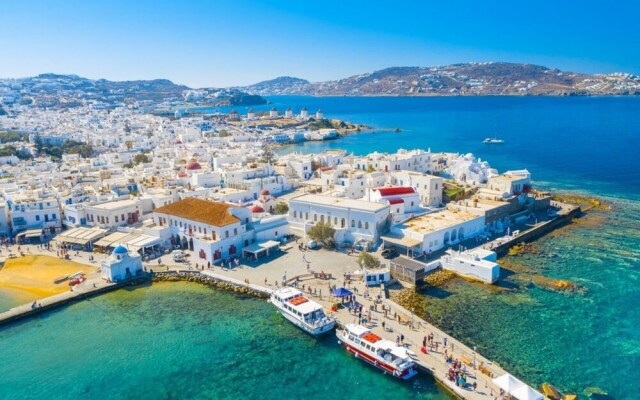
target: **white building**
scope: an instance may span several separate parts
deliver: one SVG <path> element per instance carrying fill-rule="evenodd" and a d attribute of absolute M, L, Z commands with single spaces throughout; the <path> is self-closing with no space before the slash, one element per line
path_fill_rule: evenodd
<path fill-rule="evenodd" d="M 380 234 L 386 232 L 389 226 L 389 205 L 359 200 L 332 197 L 319 195 L 308 194 L 293 198 L 289 202 L 288 220 L 291 227 L 305 234 L 312 226 L 319 222 L 329 222 L 336 231 L 336 238 L 337 243 L 350 242 L 355 242 L 359 240 L 365 240 L 375 244 L 379 239 Z"/>
<path fill-rule="evenodd" d="M 12 196 L 8 196 L 6 203 L 9 211 L 13 234 L 26 230 L 33 229 L 42 229 L 51 233 L 59 232 L 61 230 L 62 222 L 61 214 L 58 199 L 38 193 L 37 197 L 26 194 L 20 194 Z"/>
<path fill-rule="evenodd" d="M 120 226 L 124 226 L 136 223 L 141 219 L 142 213 L 140 209 L 139 201 L 135 200 L 123 200 L 119 201 L 113 201 L 104 203 L 84 206 L 84 210 L 86 217 L 88 226 L 98 226 L 106 228 L 114 228 Z"/>
<path fill-rule="evenodd" d="M 500 267 L 496 262 L 496 253 L 491 251 L 481 249 L 477 249 L 472 251 L 456 251 L 448 250 L 444 256 L 440 258 L 443 269 L 449 270 L 465 277 L 492 284 L 499 279 L 500 271 Z"/>
<path fill-rule="evenodd" d="M 409 253 L 418 254 L 427 254 L 458 243 L 464 239 L 476 236 L 484 232 L 485 224 L 485 218 L 472 213 L 460 211 L 443 210 L 414 218 L 402 224 L 393 226 L 389 235 L 383 237 L 385 245 L 395 245 L 407 249 Z"/>
<path fill-rule="evenodd" d="M 422 173 L 407 171 L 393 171 L 390 175 L 390 180 L 393 185 L 404 186 L 409 186 L 415 189 L 419 196 L 420 203 L 425 206 L 438 206 L 442 204 L 443 182 L 443 178 Z"/>
<path fill-rule="evenodd" d="M 101 278 L 109 282 L 120 282 L 141 275 L 143 271 L 141 256 L 137 253 L 133 252 L 130 253 L 123 245 L 117 246 L 109 257 L 101 262 Z"/>
<path fill-rule="evenodd" d="M 251 221 L 251 211 L 245 208 L 232 206 L 227 204 L 190 197 L 156 209 L 153 216 L 154 223 L 160 227 L 170 227 L 166 231 L 162 229 L 163 235 L 162 239 L 173 244 L 177 244 L 194 251 L 195 261 L 208 262 L 216 262 L 231 256 L 240 256 L 243 247 L 248 246 L 256 240 L 254 232 L 246 228 Z"/>
<path fill-rule="evenodd" d="M 519 195 L 523 193 L 527 193 L 531 188 L 531 176 L 529 172 L 526 170 L 514 171 L 509 171 L 497 176 L 490 177 L 487 184 L 487 188 L 493 191 L 498 192 L 501 197 L 506 198 Z"/>
<path fill-rule="evenodd" d="M 420 210 L 420 201 L 418 193 L 414 189 L 413 187 L 405 186 L 398 186 L 396 187 L 383 187 L 370 189 L 369 196 L 370 201 L 389 204 L 393 204 L 391 212 L 394 213 L 393 206 L 397 209 L 396 213 L 400 213 L 399 205 L 402 204 L 403 213 L 412 213 Z"/>

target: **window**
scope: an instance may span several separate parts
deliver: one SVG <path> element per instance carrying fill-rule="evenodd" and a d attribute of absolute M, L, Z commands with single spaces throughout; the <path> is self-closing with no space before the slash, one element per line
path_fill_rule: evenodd
<path fill-rule="evenodd" d="M 237 228 L 234 228 L 234 235 L 237 235 L 238 233 Z"/>
<path fill-rule="evenodd" d="M 352 220 L 351 223 L 351 227 L 354 228 L 355 228 L 355 220 Z"/>
<path fill-rule="evenodd" d="M 362 221 L 358 221 L 358 229 L 361 229 L 362 227 Z"/>
<path fill-rule="evenodd" d="M 337 217 L 334 217 L 334 225 L 337 225 L 338 224 L 338 220 Z"/>
<path fill-rule="evenodd" d="M 36 221 L 40 221 L 40 215 L 36 215 L 36 217 L 35 215 L 36 219 L 35 217 Z"/>
<path fill-rule="evenodd" d="M 314 222 L 318 221 L 317 220 L 317 214 L 314 214 Z"/>
<path fill-rule="evenodd" d="M 369 222 L 365 222 L 365 229 L 368 230 L 369 228 Z"/>
<path fill-rule="evenodd" d="M 115 223 L 118 223 L 119 221 L 117 214 L 115 217 Z M 161 225 L 161 222 L 160 223 Z"/>
<path fill-rule="evenodd" d="M 225 238 L 228 238 L 229 236 L 229 231 L 227 231 L 229 230 L 225 231 Z"/>
<path fill-rule="evenodd" d="M 321 215 L 320 218 L 320 222 L 323 223 L 324 223 L 325 220 L 324 215 Z"/>
<path fill-rule="evenodd" d="M 293 217 L 294 219 L 297 218 L 297 211 L 294 211 L 293 213 Z"/>
<path fill-rule="evenodd" d="M 341 227 L 344 228 L 345 226 L 345 220 L 343 217 L 341 220 Z"/>
<path fill-rule="evenodd" d="M 412 208 L 414 206 L 414 202 L 412 200 L 411 204 Z"/>
<path fill-rule="evenodd" d="M 435 188 L 437 191 L 438 187 L 438 183 L 435 184 Z"/>
<path fill-rule="evenodd" d="M 305 214 L 305 220 L 308 220 L 309 219 L 309 215 L 307 211 Z"/>
<path fill-rule="evenodd" d="M 123 214 L 125 213 L 121 214 L 121 217 L 122 221 L 125 221 L 125 214 Z"/>

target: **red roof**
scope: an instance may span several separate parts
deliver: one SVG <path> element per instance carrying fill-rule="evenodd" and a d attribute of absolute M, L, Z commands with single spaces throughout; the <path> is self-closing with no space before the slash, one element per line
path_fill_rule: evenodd
<path fill-rule="evenodd" d="M 416 193 L 415 192 L 415 190 L 411 187 L 387 187 L 383 188 L 379 188 L 377 189 L 383 197 L 395 195 L 410 194 Z"/>
<path fill-rule="evenodd" d="M 201 169 L 201 165 L 196 161 L 192 160 L 186 165 L 186 169 L 189 170 L 194 170 Z"/>
<path fill-rule="evenodd" d="M 265 195 L 270 195 L 270 194 L 269 190 L 265 189 L 264 188 L 261 192 L 261 195 L 267 196 Z"/>
<path fill-rule="evenodd" d="M 254 205 L 251 210 L 252 213 L 262 213 L 266 211 L 261 207 L 258 205 Z"/>
<path fill-rule="evenodd" d="M 400 198 L 398 199 L 392 199 L 388 201 L 390 205 L 404 203 L 404 200 Z"/>

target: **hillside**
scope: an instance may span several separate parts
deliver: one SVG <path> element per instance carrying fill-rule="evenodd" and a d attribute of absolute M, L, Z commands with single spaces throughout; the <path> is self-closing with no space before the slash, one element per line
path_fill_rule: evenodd
<path fill-rule="evenodd" d="M 262 95 L 286 94 L 293 95 L 336 96 L 397 96 L 478 95 L 601 95 L 612 94 L 617 95 L 640 94 L 640 77 L 622 73 L 593 75 L 567 72 L 536 65 L 495 62 L 487 63 L 470 63 L 433 67 L 393 67 L 369 73 L 361 74 L 338 80 L 312 83 L 299 78 L 283 77 L 240 88 L 246 92 Z"/>
<path fill-rule="evenodd" d="M 35 107 L 48 108 L 70 108 L 90 103 L 104 107 L 123 105 L 153 106 L 163 104 L 204 104 L 217 106 L 238 105 L 252 105 L 265 104 L 266 100 L 259 96 L 234 89 L 209 88 L 197 89 L 192 89 L 186 86 L 177 84 L 165 79 L 125 81 L 93 80 L 73 75 L 64 75 L 48 73 L 32 77 L 16 79 L 0 79 L 0 100 L 6 104 L 30 105 Z"/>

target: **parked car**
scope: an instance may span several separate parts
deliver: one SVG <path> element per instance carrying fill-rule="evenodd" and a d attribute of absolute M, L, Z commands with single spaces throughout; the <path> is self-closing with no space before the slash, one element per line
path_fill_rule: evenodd
<path fill-rule="evenodd" d="M 398 250 L 394 247 L 390 247 L 385 249 L 382 251 L 382 256 L 386 259 L 390 259 L 398 256 L 399 254 Z"/>
<path fill-rule="evenodd" d="M 174 262 L 180 262 L 184 261 L 185 257 L 185 253 L 181 250 L 176 250 L 172 252 L 172 255 Z"/>

